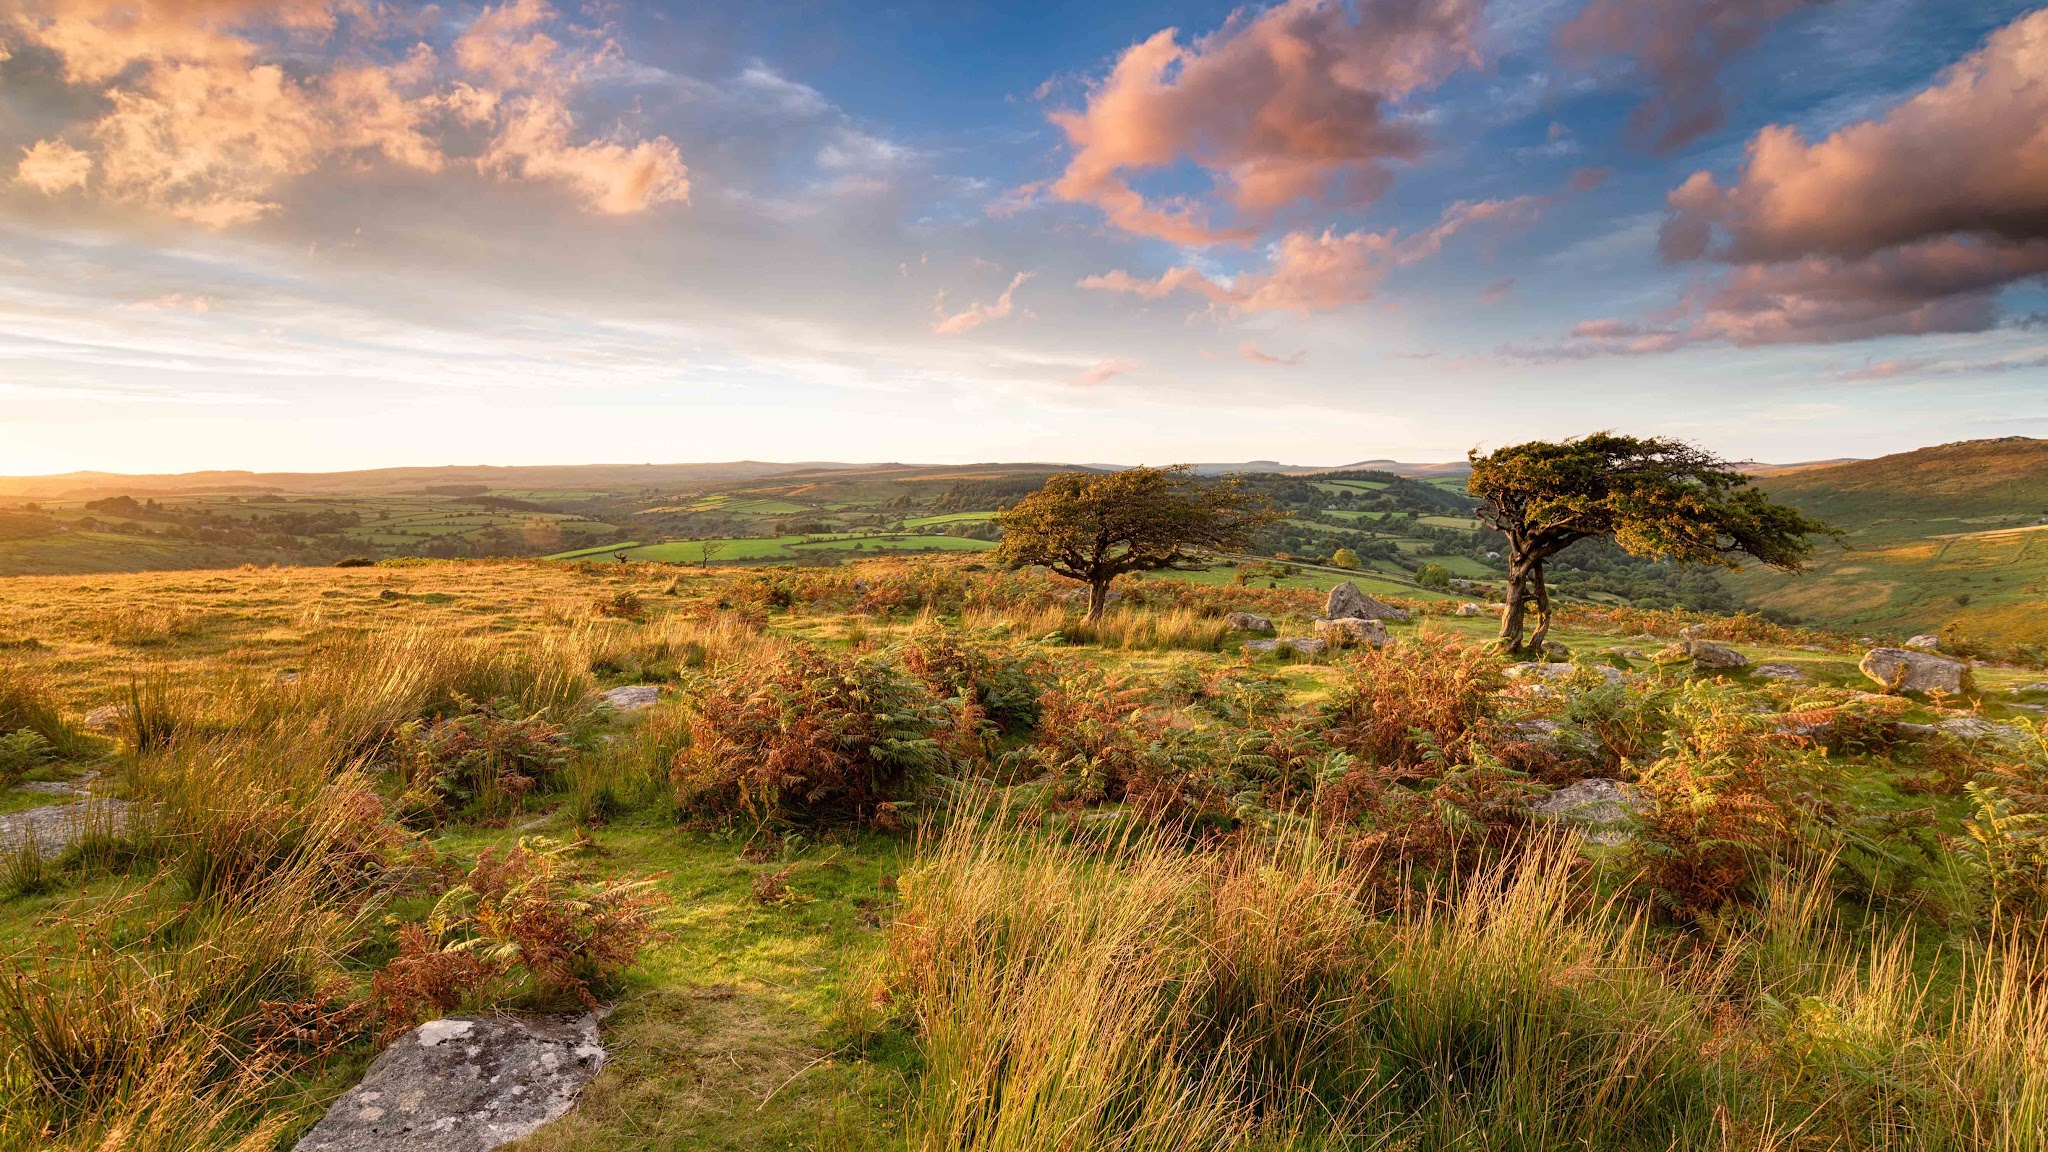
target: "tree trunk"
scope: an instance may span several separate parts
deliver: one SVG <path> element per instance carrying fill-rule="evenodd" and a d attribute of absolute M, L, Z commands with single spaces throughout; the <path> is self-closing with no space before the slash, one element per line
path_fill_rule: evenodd
<path fill-rule="evenodd" d="M 1502 648 L 1510 654 L 1520 652 L 1529 597 L 1530 564 L 1511 558 L 1510 562 L 1506 603 L 1499 639 Z"/>
<path fill-rule="evenodd" d="M 1539 559 L 1533 563 L 1532 582 L 1532 593 L 1537 611 L 1536 627 L 1529 643 L 1530 650 L 1540 656 L 1546 641 L 1551 621 L 1551 612 L 1543 561 Z"/>
<path fill-rule="evenodd" d="M 1100 619 L 1106 606 L 1110 583 L 1109 578 L 1091 582 L 1088 607 L 1087 620 L 1092 624 Z"/>

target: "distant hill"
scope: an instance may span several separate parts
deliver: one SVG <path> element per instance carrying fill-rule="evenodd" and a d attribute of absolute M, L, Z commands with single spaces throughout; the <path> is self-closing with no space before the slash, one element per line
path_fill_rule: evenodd
<path fill-rule="evenodd" d="M 218 494 L 284 492 L 309 494 L 336 493 L 357 494 L 420 491 L 432 486 L 467 484 L 493 489 L 588 489 L 686 486 L 853 466 L 825 463 L 738 462 L 695 464 L 609 464 L 546 466 L 458 466 L 408 467 L 336 472 L 266 473 L 227 471 L 135 475 L 101 472 L 78 472 L 44 476 L 0 477 L 0 496 L 22 499 L 88 499 L 112 495 Z"/>
<path fill-rule="evenodd" d="M 1753 604 L 1817 623 L 1892 632 L 1919 632 L 1952 626 L 1963 636 L 1988 643 L 2048 643 L 2048 440 L 2008 437 L 1946 444 L 1869 460 L 1794 468 L 1759 476 L 1758 484 L 1775 498 L 1829 521 L 1843 531 L 1846 548 L 1823 547 L 1810 571 L 1795 576 L 1748 569 L 1729 578 L 1730 586 Z"/>

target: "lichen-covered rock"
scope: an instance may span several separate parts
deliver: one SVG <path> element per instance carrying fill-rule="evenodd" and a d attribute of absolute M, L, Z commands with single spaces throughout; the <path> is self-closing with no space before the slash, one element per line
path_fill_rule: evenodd
<path fill-rule="evenodd" d="M 1941 648 L 1941 641 L 1938 634 L 1920 634 L 1912 637 L 1905 642 L 1904 647 L 1912 649 L 1930 652 L 1939 652 Z"/>
<path fill-rule="evenodd" d="M 1382 646 L 1391 642 L 1392 637 L 1384 623 L 1380 619 L 1348 618 L 1314 620 L 1313 629 L 1316 637 L 1338 647 L 1361 645 Z"/>
<path fill-rule="evenodd" d="M 1793 664 L 1770 662 L 1757 665 L 1754 670 L 1755 675 L 1763 678 L 1791 682 L 1806 682 L 1811 679 L 1804 670 Z"/>
<path fill-rule="evenodd" d="M 658 685 L 628 685 L 609 689 L 599 694 L 599 700 L 605 706 L 620 712 L 632 712 L 652 707 L 659 701 L 661 690 Z"/>
<path fill-rule="evenodd" d="M 1536 816 L 1579 828 L 1589 841 L 1610 846 L 1626 843 L 1631 838 L 1634 819 L 1648 809 L 1648 802 L 1634 786 L 1617 780 L 1596 778 L 1578 781 L 1548 794 L 1532 804 L 1531 809 Z"/>
<path fill-rule="evenodd" d="M 1732 670 L 1747 667 L 1750 661 L 1739 652 L 1724 645 L 1697 639 L 1693 639 L 1686 642 L 1695 667 L 1713 670 Z"/>
<path fill-rule="evenodd" d="M 529 1017 L 459 1017 L 428 1022 L 397 1040 L 374 1061 L 361 1082 L 340 1097 L 320 1122 L 297 1142 L 294 1152 L 485 1152 L 525 1136 L 567 1112 L 605 1061 L 594 1014 Z"/>
<path fill-rule="evenodd" d="M 39 855 L 54 858 L 89 831 L 120 832 L 127 822 L 131 806 L 128 801 L 91 797 L 70 802 L 31 808 L 0 816 L 0 852 L 32 844 Z"/>
<path fill-rule="evenodd" d="M 1326 651 L 1328 644 L 1324 639 L 1308 637 L 1297 637 L 1255 640 L 1247 643 L 1243 646 L 1244 651 L 1254 654 L 1272 654 L 1289 651 L 1305 655 L 1317 655 Z"/>
<path fill-rule="evenodd" d="M 1526 662 L 1509 665 L 1504 671 L 1510 679 L 1529 681 L 1564 679 L 1583 671 L 1599 676 L 1609 684 L 1625 682 L 1633 678 L 1626 671 L 1606 665 L 1579 665 L 1563 662 Z"/>
<path fill-rule="evenodd" d="M 1480 617 L 1487 614 L 1487 610 L 1481 605 L 1474 603 L 1463 603 L 1456 608 L 1455 614 L 1460 617 Z"/>
<path fill-rule="evenodd" d="M 1864 674 L 1890 691 L 1961 693 L 1968 678 L 1968 665 L 1945 657 L 1901 648 L 1880 647 L 1868 651 L 1859 665 Z"/>
<path fill-rule="evenodd" d="M 1328 595 L 1324 616 L 1328 619 L 1368 619 L 1404 621 L 1409 617 L 1405 610 L 1384 603 L 1361 592 L 1353 582 L 1346 581 L 1333 588 Z"/>
<path fill-rule="evenodd" d="M 1268 617 L 1246 612 L 1234 612 L 1226 615 L 1223 620 L 1231 629 L 1243 631 L 1269 633 L 1275 630 L 1273 622 Z"/>
<path fill-rule="evenodd" d="M 1995 723 L 1976 717 L 1954 717 L 1939 721 L 1934 727 L 1941 732 L 1959 740 L 1969 741 L 1990 740 L 2002 743 L 2017 744 L 2025 738 L 2025 733 L 2010 725 Z"/>

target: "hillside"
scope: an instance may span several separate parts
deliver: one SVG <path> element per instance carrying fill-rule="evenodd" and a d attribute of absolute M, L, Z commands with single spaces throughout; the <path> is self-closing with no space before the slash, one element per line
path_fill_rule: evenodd
<path fill-rule="evenodd" d="M 2048 440 L 2008 437 L 1942 445 L 1875 459 L 1797 469 L 1759 477 L 1759 484 L 1775 498 L 1830 521 L 1843 531 L 1843 547 L 1824 546 L 1810 572 L 1793 576 L 1753 569 L 1729 576 L 1729 585 L 1754 605 L 1818 624 L 1905 633 L 1952 628 L 1959 639 L 1991 645 L 2048 643 Z"/>

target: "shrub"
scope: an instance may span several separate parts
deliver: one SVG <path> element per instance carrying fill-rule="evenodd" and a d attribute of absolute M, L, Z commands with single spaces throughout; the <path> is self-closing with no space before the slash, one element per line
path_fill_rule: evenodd
<path fill-rule="evenodd" d="M 1496 713 L 1496 695 L 1506 683 L 1499 658 L 1481 646 L 1448 636 L 1424 635 L 1380 648 L 1368 648 L 1342 666 L 1341 679 L 1324 708 L 1332 745 L 1369 764 L 1393 767 L 1417 767 L 1429 756 L 1463 761 Z"/>
<path fill-rule="evenodd" d="M 28 772 L 53 760 L 56 754 L 52 745 L 38 733 L 29 729 L 22 729 L 0 735 L 0 789 L 12 787 Z"/>
<path fill-rule="evenodd" d="M 437 818 L 455 809 L 485 816 L 501 815 L 520 806 L 527 793 L 548 789 L 569 763 L 570 752 L 566 730 L 537 715 L 525 714 L 515 701 L 501 699 L 486 705 L 458 698 L 459 713 L 439 720 L 409 723 L 400 730 L 395 752 L 409 805 L 423 807 Z"/>
<path fill-rule="evenodd" d="M 974 643 L 932 621 L 920 627 L 903 646 L 904 667 L 937 695 L 959 698 L 1006 733 L 1030 729 L 1038 719 L 1039 662 L 1008 648 Z"/>
<path fill-rule="evenodd" d="M 593 609 L 599 616 L 633 620 L 642 619 L 646 612 L 645 603 L 635 590 L 623 589 L 595 599 Z"/>
<path fill-rule="evenodd" d="M 336 568 L 363 568 L 375 566 L 376 561 L 370 558 L 361 556 L 353 556 L 336 561 L 332 566 Z"/>
<path fill-rule="evenodd" d="M 481 1007 L 520 997 L 557 1001 L 572 998 L 590 1009 L 598 1006 L 595 992 L 632 964 L 656 933 L 655 913 L 666 901 L 655 889 L 657 877 L 601 882 L 563 863 L 573 845 L 522 841 L 502 855 L 487 848 L 461 882 L 442 895 L 426 922 L 403 926 L 399 952 L 373 979 L 372 994 L 387 1035 L 402 1031 L 433 1014 L 451 1012 L 466 1002 Z"/>
<path fill-rule="evenodd" d="M 902 807 L 919 797 L 928 781 L 947 766 L 938 737 L 951 725 L 952 715 L 925 687 L 879 656 L 831 653 L 795 644 L 706 684 L 696 700 L 689 725 L 690 742 L 674 759 L 671 776 L 680 805 L 723 821 L 741 818 L 832 824 L 894 824 Z"/>

